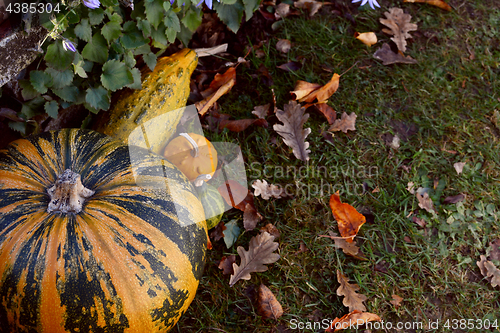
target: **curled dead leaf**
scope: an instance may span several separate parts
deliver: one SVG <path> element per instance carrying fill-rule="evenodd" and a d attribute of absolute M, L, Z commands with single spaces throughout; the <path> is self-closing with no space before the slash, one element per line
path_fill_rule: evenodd
<path fill-rule="evenodd" d="M 336 118 L 336 111 L 331 107 L 325 103 L 319 103 L 314 105 L 317 110 L 326 117 L 327 120 L 330 125 L 331 125 L 335 122 Z"/>
<path fill-rule="evenodd" d="M 287 53 L 290 51 L 291 47 L 291 42 L 287 39 L 281 39 L 277 42 L 276 47 L 276 49 L 281 52 L 286 54 Z"/>
<path fill-rule="evenodd" d="M 355 34 L 355 38 L 359 40 L 364 44 L 370 47 L 375 44 L 376 44 L 378 40 L 377 37 L 374 32 L 370 32 L 360 33 L 356 32 Z"/>
<path fill-rule="evenodd" d="M 235 255 L 232 255 L 228 256 L 223 256 L 218 266 L 219 269 L 223 270 L 223 274 L 226 275 L 233 274 L 233 263 L 235 263 L 236 257 Z"/>
<path fill-rule="evenodd" d="M 283 310 L 281 305 L 276 298 L 269 288 L 262 284 L 258 287 L 257 309 L 258 313 L 265 319 L 276 319 L 280 318 L 283 314 Z"/>
<path fill-rule="evenodd" d="M 337 193 L 331 195 L 329 204 L 331 209 L 334 216 L 337 221 L 339 230 L 342 237 L 346 238 L 346 242 L 352 243 L 354 238 L 357 234 L 360 228 L 366 221 L 365 216 L 359 213 L 355 208 L 350 205 L 346 203 L 341 203 L 339 195 L 339 191 L 335 192 Z"/>
<path fill-rule="evenodd" d="M 325 332 L 334 332 L 350 328 L 357 328 L 360 326 L 372 321 L 381 321 L 381 318 L 377 315 L 372 313 L 357 311 L 359 310 L 355 310 L 347 314 L 340 318 L 335 318 L 333 322 L 331 323 L 330 327 L 325 330 Z"/>
<path fill-rule="evenodd" d="M 417 64 L 417 60 L 414 59 L 409 56 L 405 56 L 402 54 L 393 52 L 388 44 L 384 43 L 381 48 L 376 51 L 373 56 L 375 58 L 382 61 L 384 65 L 388 65 L 396 63 L 413 64 Z"/>
<path fill-rule="evenodd" d="M 444 10 L 448 11 L 452 11 L 452 8 L 445 2 L 441 0 L 404 0 L 404 2 L 411 3 L 423 3 L 435 6 Z"/>
<path fill-rule="evenodd" d="M 403 301 L 403 298 L 397 295 L 393 294 L 392 296 L 392 300 L 389 302 L 394 305 L 396 309 L 400 306 L 402 301 Z"/>
<path fill-rule="evenodd" d="M 248 203 L 247 203 L 245 207 L 244 213 L 243 216 L 243 221 L 245 230 L 250 231 L 248 230 L 253 230 L 260 221 L 262 221 L 263 217 L 256 209 L 252 204 Z"/>

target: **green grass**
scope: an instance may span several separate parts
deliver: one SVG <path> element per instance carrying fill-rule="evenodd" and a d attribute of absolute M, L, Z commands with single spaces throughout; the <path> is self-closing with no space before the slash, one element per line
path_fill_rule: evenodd
<path fill-rule="evenodd" d="M 339 270 L 360 286 L 360 292 L 368 297 L 366 304 L 368 311 L 378 314 L 387 322 L 426 322 L 439 320 L 442 327 L 425 332 L 466 332 L 468 329 L 445 330 L 442 325 L 449 319 L 500 319 L 500 287 L 493 288 L 482 276 L 476 264 L 481 254 L 488 254 L 490 242 L 500 237 L 500 131 L 491 120 L 494 110 L 500 110 L 500 3 L 493 1 L 448 1 L 456 9 L 449 13 L 430 6 L 381 1 L 383 8 L 375 11 L 363 9 L 351 13 L 357 24 L 324 10 L 311 19 L 305 15 L 286 19 L 281 29 L 264 46 L 265 58 L 249 57 L 250 68 L 238 68 L 238 85 L 221 101 L 221 112 L 231 114 L 235 119 L 252 118 L 252 107 L 273 101 L 270 87 L 275 89 L 279 109 L 287 104 L 297 79 L 326 84 L 333 72 L 342 74 L 339 89 L 328 102 L 339 114 L 354 112 L 358 115 L 355 132 L 336 132 L 332 144 L 323 139 L 321 133 L 329 128 L 325 119 L 312 111 L 306 126 L 313 130 L 307 139 L 312 152 L 308 164 L 296 159 L 279 136 L 274 144 L 269 142 L 278 135 L 271 128 L 254 127 L 240 133 L 205 133 L 214 141 L 234 142 L 241 146 L 246 164 L 249 187 L 255 179 L 264 179 L 273 184 L 300 184 L 309 188 L 309 192 L 297 191 L 293 199 L 256 199 L 256 206 L 265 219 L 258 227 L 271 222 L 281 231 L 279 253 L 282 258 L 263 273 L 252 274 L 252 278 L 229 288 L 229 278 L 216 267 L 222 255 L 237 254 L 236 246 L 248 247 L 248 240 L 259 231 L 244 232 L 232 248 L 227 249 L 222 240 L 213 243 L 197 296 L 177 326 L 177 332 L 321 332 L 325 330 L 293 330 L 289 328 L 292 319 L 304 322 L 339 317 L 349 312 L 336 292 L 338 285 L 335 270 Z M 384 66 L 371 55 L 388 38 L 382 32 L 378 20 L 386 9 L 393 6 L 402 7 L 419 26 L 405 53 L 418 60 L 418 64 Z M 357 260 L 336 249 L 330 239 L 317 237 L 338 229 L 328 205 L 329 196 L 338 188 L 341 199 L 373 217 L 362 227 L 356 239 L 367 260 Z M 278 321 L 262 320 L 249 298 L 252 286 L 266 284 L 278 298 L 285 312 Z M 430 187 L 437 214 L 431 214 L 419 208 L 417 199 L 407 191 L 407 182 L 414 182 L 417 187 Z M 398 135 L 398 124 L 413 128 L 413 134 L 397 149 L 389 148 L 384 139 L 385 134 Z M 380 42 L 369 49 L 351 36 L 356 32 L 375 31 Z M 301 70 L 288 73 L 275 67 L 288 61 L 306 59 Z M 290 39 L 294 46 L 286 57 L 274 48 L 279 37 Z M 275 84 L 268 88 L 255 74 L 262 64 L 269 70 Z M 443 204 L 444 198 L 460 193 L 467 195 L 465 201 L 458 204 Z M 225 214 L 223 221 L 238 219 L 242 228 L 242 212 L 231 211 Z M 390 302 L 394 293 L 405 300 L 397 310 Z M 467 162 L 463 173 L 458 175 L 452 166 L 457 162 Z M 427 224 L 423 229 L 411 220 L 410 214 L 424 219 Z M 307 165 L 302 174 L 286 173 L 287 167 L 296 169 Z M 302 241 L 309 251 L 297 254 Z M 328 175 L 319 174 L 320 166 L 328 168 Z M 323 192 L 316 188 L 328 183 Z M 275 124 L 276 118 L 272 115 L 268 120 Z M 369 191 L 361 191 L 364 182 Z"/>

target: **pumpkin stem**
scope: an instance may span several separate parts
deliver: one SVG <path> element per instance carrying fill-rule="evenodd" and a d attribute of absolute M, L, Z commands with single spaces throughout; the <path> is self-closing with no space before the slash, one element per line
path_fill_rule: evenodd
<path fill-rule="evenodd" d="M 182 136 L 187 139 L 192 146 L 193 146 L 194 151 L 194 153 L 192 149 L 191 154 L 194 157 L 198 157 L 199 155 L 199 148 L 196 142 L 193 138 L 190 137 L 188 133 L 179 133 L 180 136 Z"/>
<path fill-rule="evenodd" d="M 59 175 L 54 185 L 49 189 L 47 191 L 51 199 L 46 212 L 76 213 L 74 214 L 81 212 L 85 199 L 93 195 L 95 192 L 89 189 L 85 188 L 81 181 L 81 176 L 67 168 L 61 175 Z"/>
<path fill-rule="evenodd" d="M 202 174 L 198 176 L 197 177 L 193 182 L 195 187 L 199 187 L 203 184 L 205 180 L 209 180 L 213 177 L 209 174 Z"/>

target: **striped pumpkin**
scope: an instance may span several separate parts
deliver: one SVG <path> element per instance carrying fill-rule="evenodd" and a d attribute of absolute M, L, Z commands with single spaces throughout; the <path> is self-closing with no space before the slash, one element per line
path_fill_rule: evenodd
<path fill-rule="evenodd" d="M 207 184 L 206 182 L 202 182 L 201 186 L 196 187 L 198 194 L 199 199 L 203 206 L 205 214 L 206 220 L 207 228 L 210 229 L 216 226 L 221 220 L 225 211 L 224 199 L 216 188 L 211 185 Z"/>
<path fill-rule="evenodd" d="M 184 175 L 168 162 L 141 148 L 133 149 L 134 163 L 131 162 L 129 147 L 117 142 L 102 134 L 90 130 L 66 129 L 15 141 L 4 150 L 0 150 L 0 332 L 165 332 L 171 329 L 193 300 L 204 266 L 208 239 L 202 204 L 198 201 L 193 188 Z M 159 187 L 168 181 L 168 192 Z"/>

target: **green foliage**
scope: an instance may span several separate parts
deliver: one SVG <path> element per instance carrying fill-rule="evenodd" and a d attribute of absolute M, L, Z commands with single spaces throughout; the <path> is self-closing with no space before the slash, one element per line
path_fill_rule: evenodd
<path fill-rule="evenodd" d="M 99 8 L 93 9 L 87 8 L 80 0 L 61 2 L 59 12 L 51 13 L 53 17 L 46 13 L 41 16 L 42 25 L 50 31 L 49 37 L 43 46 L 45 66 L 41 66 L 42 70 L 35 70 L 30 73 L 29 80 L 20 80 L 24 101 L 22 116 L 27 120 L 34 116 L 45 112 L 52 117 L 57 117 L 58 110 L 75 104 L 83 104 L 89 111 L 96 113 L 100 110 L 109 110 L 111 92 L 127 87 L 134 89 L 141 89 L 141 72 L 136 66 L 136 58 L 141 56 L 148 67 L 153 70 L 159 57 L 178 37 L 185 45 L 202 22 L 202 6 L 198 6 L 198 0 L 190 1 L 138 0 L 134 0 L 134 9 L 125 7 L 116 0 L 101 0 Z M 258 7 L 260 0 L 227 0 L 221 4 L 214 0 L 214 8 L 231 30 L 237 32 L 244 13 L 247 21 Z M 23 133 L 29 132 L 30 127 L 25 124 L 12 124 L 12 128 Z M 76 48 L 76 52 L 72 52 L 67 48 L 72 45 Z M 43 4 L 49 0 L 41 0 Z"/>

